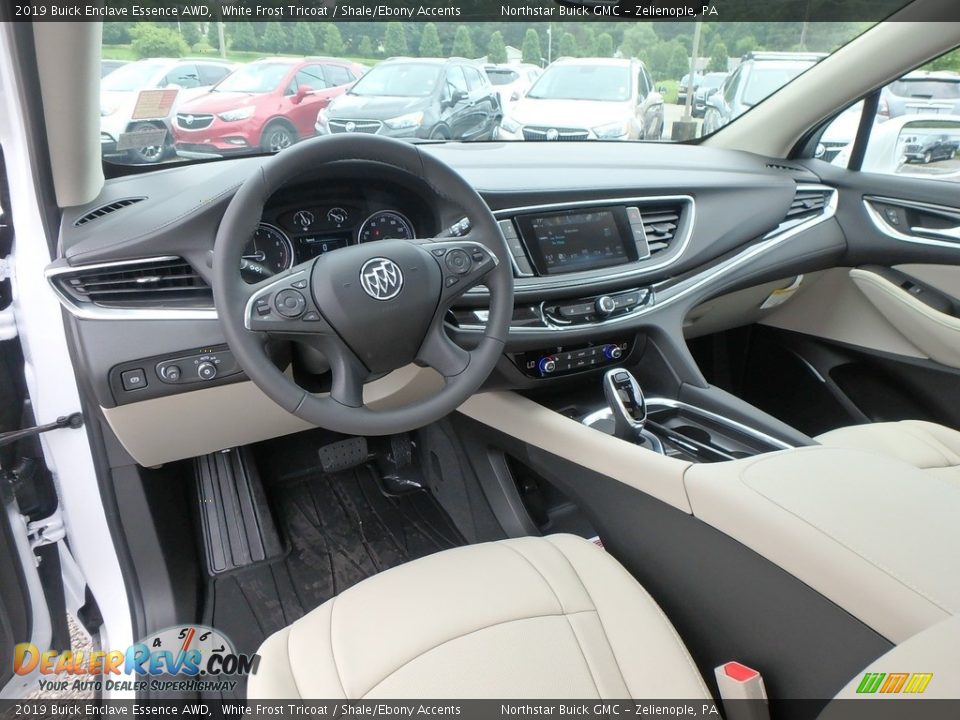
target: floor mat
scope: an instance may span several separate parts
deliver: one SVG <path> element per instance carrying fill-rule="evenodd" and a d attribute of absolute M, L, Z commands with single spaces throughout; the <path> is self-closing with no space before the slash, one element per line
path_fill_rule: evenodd
<path fill-rule="evenodd" d="M 247 568 L 210 579 L 203 622 L 223 632 L 242 653 L 254 653 L 264 639 L 352 585 L 383 570 L 438 551 L 464 544 L 464 540 L 432 496 L 425 491 L 395 496 L 385 496 L 372 472 L 366 466 L 340 473 L 324 474 L 315 469 L 296 469 L 297 452 L 276 454 L 277 464 L 259 465 L 265 477 L 266 491 L 289 552 L 279 560 Z M 233 692 L 222 697 L 232 699 L 245 697 L 245 682 Z"/>

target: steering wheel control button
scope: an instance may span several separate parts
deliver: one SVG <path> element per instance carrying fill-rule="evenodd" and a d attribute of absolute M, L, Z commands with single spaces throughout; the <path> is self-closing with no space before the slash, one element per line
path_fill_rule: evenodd
<path fill-rule="evenodd" d="M 447 253 L 445 257 L 445 263 L 448 270 L 459 275 L 464 275 L 470 271 L 472 264 L 470 257 L 463 249 L 458 248 L 454 248 Z"/>
<path fill-rule="evenodd" d="M 206 361 L 200 363 L 197 367 L 197 373 L 201 380 L 213 380 L 217 375 L 218 371 L 216 365 L 212 362 Z"/>
<path fill-rule="evenodd" d="M 293 288 L 301 289 L 305 289 L 307 286 L 307 281 L 304 279 L 291 283 Z"/>
<path fill-rule="evenodd" d="M 459 277 L 455 275 L 451 275 L 446 277 L 444 282 L 444 286 L 448 288 L 456 285 L 459 281 Z"/>
<path fill-rule="evenodd" d="M 309 322 L 317 322 L 321 320 L 319 313 L 315 311 L 309 311 L 302 316 L 302 321 Z"/>
<path fill-rule="evenodd" d="M 442 247 L 440 248 L 436 248 L 432 249 L 432 254 L 437 257 L 442 257 L 447 253 L 447 249 Z"/>
<path fill-rule="evenodd" d="M 137 390 L 147 387 L 147 382 L 146 375 L 143 369 L 137 368 L 138 369 L 128 370 L 121 373 L 121 380 L 123 389 L 128 392 Z"/>
<path fill-rule="evenodd" d="M 274 306 L 279 314 L 287 318 L 295 318 L 300 316 L 304 311 L 306 307 L 306 301 L 303 295 L 299 291 L 291 289 L 284 289 L 277 293 L 274 302 Z"/>

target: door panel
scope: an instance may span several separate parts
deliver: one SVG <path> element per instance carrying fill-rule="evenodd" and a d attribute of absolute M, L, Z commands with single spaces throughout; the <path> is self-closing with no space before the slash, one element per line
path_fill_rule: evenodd
<path fill-rule="evenodd" d="M 956 304 L 949 296 L 916 283 L 907 275 L 898 271 L 886 272 L 882 269 L 878 271 L 868 268 L 853 268 L 849 273 L 854 283 L 876 309 L 905 337 L 931 359 L 949 367 L 960 368 L 960 319 L 956 314 Z"/>

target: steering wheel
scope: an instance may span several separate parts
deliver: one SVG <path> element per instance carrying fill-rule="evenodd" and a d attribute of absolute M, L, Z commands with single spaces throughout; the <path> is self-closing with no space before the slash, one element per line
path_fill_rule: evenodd
<path fill-rule="evenodd" d="M 490 210 L 478 193 L 452 168 L 412 144 L 377 136 L 355 134 L 327 136 L 300 143 L 273 156 L 237 190 L 224 215 L 216 236 L 213 265 L 214 297 L 219 319 L 229 347 L 247 376 L 268 396 L 287 411 L 311 423 L 346 434 L 380 435 L 397 433 L 426 425 L 452 412 L 482 385 L 499 359 L 509 329 L 513 305 L 513 277 L 505 240 Z M 239 271 L 243 249 L 258 227 L 265 203 L 280 188 L 328 165 L 349 160 L 369 162 L 398 169 L 423 181 L 434 192 L 434 199 L 458 206 L 469 220 L 469 230 L 461 237 L 412 240 L 383 240 L 336 249 L 251 286 L 244 282 Z M 412 363 L 433 367 L 444 379 L 443 387 L 430 397 L 388 409 L 375 409 L 364 405 L 363 383 Z M 272 362 L 266 350 L 270 337 L 300 341 L 324 353 L 332 371 L 332 391 L 324 395 L 307 392 Z M 489 316 L 482 340 L 469 352 L 454 343 L 444 332 L 444 317 L 453 300 L 482 281 L 490 292 Z"/>

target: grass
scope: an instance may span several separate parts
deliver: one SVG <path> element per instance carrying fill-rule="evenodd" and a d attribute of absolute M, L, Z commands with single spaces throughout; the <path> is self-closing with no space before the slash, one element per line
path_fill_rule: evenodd
<path fill-rule="evenodd" d="M 269 53 L 258 51 L 228 51 L 226 59 L 235 62 L 249 62 L 267 56 L 303 57 L 302 55 L 287 53 Z M 134 52 L 131 45 L 103 45 L 102 50 L 102 58 L 131 61 L 139 59 Z M 201 57 L 220 58 L 219 52 L 208 45 L 199 42 L 188 55 L 192 57 Z M 341 58 L 348 61 L 371 65 L 378 63 L 380 59 L 347 56 Z M 323 55 L 319 51 L 316 55 Z"/>
<path fill-rule="evenodd" d="M 662 94 L 665 103 L 670 104 L 676 103 L 678 94 L 679 81 L 675 80 L 667 80 L 656 83 L 658 88 L 663 88 Z"/>

